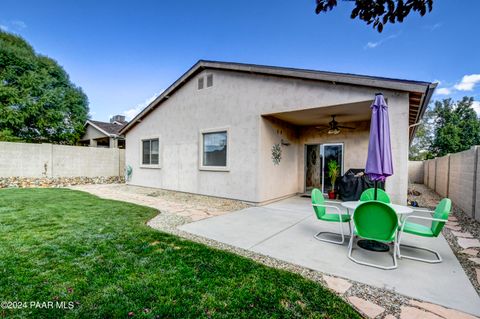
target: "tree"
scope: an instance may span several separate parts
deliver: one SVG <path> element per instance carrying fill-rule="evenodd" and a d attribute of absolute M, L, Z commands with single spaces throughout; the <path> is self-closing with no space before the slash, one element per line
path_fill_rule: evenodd
<path fill-rule="evenodd" d="M 434 111 L 436 116 L 435 121 L 434 138 L 430 147 L 430 152 L 435 156 L 443 156 L 449 153 L 455 153 L 467 150 L 473 146 L 480 144 L 480 121 L 475 111 L 472 107 L 474 101 L 473 97 L 465 97 L 456 103 L 449 99 L 445 99 L 442 101 L 436 101 Z"/>
<path fill-rule="evenodd" d="M 47 142 L 63 144 L 74 144 L 79 138 L 83 132 L 83 126 L 88 117 L 88 100 L 82 89 L 74 85 L 70 80 L 68 75 L 58 63 L 51 58 L 37 54 L 31 46 L 19 36 L 0 31 L 0 140 L 21 140 L 29 142 Z"/>
<path fill-rule="evenodd" d="M 353 19 L 358 18 L 364 21 L 369 25 L 373 23 L 373 28 L 377 30 L 380 34 L 383 30 L 383 27 L 388 23 L 403 22 L 404 18 L 408 16 L 412 11 L 416 11 L 422 16 L 431 11 L 433 7 L 433 0 L 346 0 L 349 1 L 355 1 L 355 6 L 351 13 L 351 18 Z M 316 13 L 318 14 L 330 11 L 337 6 L 338 2 L 337 0 L 316 0 Z"/>
<path fill-rule="evenodd" d="M 435 113 L 432 107 L 429 106 L 425 112 L 423 116 L 421 124 L 417 128 L 415 135 L 410 147 L 409 159 L 415 161 L 429 159 L 434 157 L 430 150 L 430 145 L 432 144 L 434 137 L 434 129 Z"/>

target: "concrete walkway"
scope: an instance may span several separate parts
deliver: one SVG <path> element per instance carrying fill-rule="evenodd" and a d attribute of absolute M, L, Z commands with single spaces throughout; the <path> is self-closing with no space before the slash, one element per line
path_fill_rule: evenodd
<path fill-rule="evenodd" d="M 180 230 L 282 260 L 308 268 L 377 287 L 388 289 L 406 296 L 440 305 L 475 315 L 480 317 L 480 298 L 474 289 L 445 239 L 441 237 L 433 239 L 405 236 L 405 243 L 429 247 L 440 252 L 444 261 L 439 264 L 429 264 L 405 259 L 399 260 L 399 268 L 387 271 L 359 265 L 349 260 L 347 256 L 347 241 L 343 246 L 321 242 L 314 239 L 313 235 L 321 230 L 338 232 L 338 224 L 321 222 L 316 219 L 311 208 L 310 201 L 306 198 L 295 197 L 261 207 L 253 207 L 180 226 Z M 373 260 L 386 264 L 392 261 L 387 253 L 368 252 L 358 248 L 353 251 L 356 258 Z M 346 224 L 345 231 L 349 231 Z"/>

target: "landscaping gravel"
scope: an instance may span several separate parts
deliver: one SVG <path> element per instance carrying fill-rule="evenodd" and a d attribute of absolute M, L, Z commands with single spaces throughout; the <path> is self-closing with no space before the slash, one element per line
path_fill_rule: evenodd
<path fill-rule="evenodd" d="M 446 239 L 478 294 L 480 295 L 480 284 L 477 278 L 476 268 L 480 268 L 480 265 L 470 260 L 473 256 L 466 254 L 460 252 L 465 249 L 458 245 L 457 237 L 452 232 L 449 228 L 443 227 L 442 234 Z M 410 201 L 414 200 L 418 202 L 420 207 L 424 207 L 433 210 L 442 197 L 424 185 L 422 184 L 410 184 L 408 200 Z M 464 212 L 456 206 L 452 204 L 452 212 L 450 216 L 454 216 L 457 220 L 458 224 L 461 228 L 460 232 L 468 232 L 474 237 L 472 238 L 480 239 L 480 222 L 470 217 Z M 416 196 L 412 194 L 415 191 L 421 193 Z"/>

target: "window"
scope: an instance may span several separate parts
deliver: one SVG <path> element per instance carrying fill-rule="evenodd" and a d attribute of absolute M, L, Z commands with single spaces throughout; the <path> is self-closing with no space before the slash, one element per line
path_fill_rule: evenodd
<path fill-rule="evenodd" d="M 227 130 L 223 130 L 221 131 L 214 131 L 202 132 L 202 167 L 207 169 L 212 167 L 223 168 L 227 168 L 227 157 L 228 135 Z"/>
<path fill-rule="evenodd" d="M 199 78 L 198 79 L 198 90 L 200 90 L 204 88 L 204 79 L 205 78 L 201 77 Z"/>
<path fill-rule="evenodd" d="M 213 74 L 209 74 L 207 75 L 206 86 L 208 87 L 212 87 L 213 85 Z"/>
<path fill-rule="evenodd" d="M 158 138 L 156 139 L 152 139 L 142 140 L 142 164 L 147 165 L 158 165 L 159 163 L 159 140 Z"/>

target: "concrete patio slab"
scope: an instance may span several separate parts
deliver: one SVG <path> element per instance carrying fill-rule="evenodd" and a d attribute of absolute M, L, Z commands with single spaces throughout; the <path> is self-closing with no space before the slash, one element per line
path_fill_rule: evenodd
<path fill-rule="evenodd" d="M 347 242 L 343 245 L 339 245 L 321 242 L 312 237 L 320 230 L 338 232 L 338 224 L 334 223 L 319 222 L 314 215 L 308 198 L 295 197 L 261 207 L 253 207 L 181 226 L 181 230 L 234 246 L 249 250 L 315 270 L 378 287 L 388 289 L 413 298 L 430 302 L 480 316 L 480 298 L 471 284 L 458 261 L 443 237 L 432 239 L 406 235 L 402 241 L 406 244 L 428 247 L 437 250 L 442 256 L 443 262 L 439 264 L 429 264 L 406 259 L 398 260 L 398 269 L 386 271 L 356 264 L 347 258 Z M 357 247 L 354 252 L 356 258 L 388 264 L 392 262 L 390 254 L 365 251 Z M 404 250 L 403 254 L 414 254 L 417 252 Z M 345 224 L 345 233 L 349 229 Z"/>

